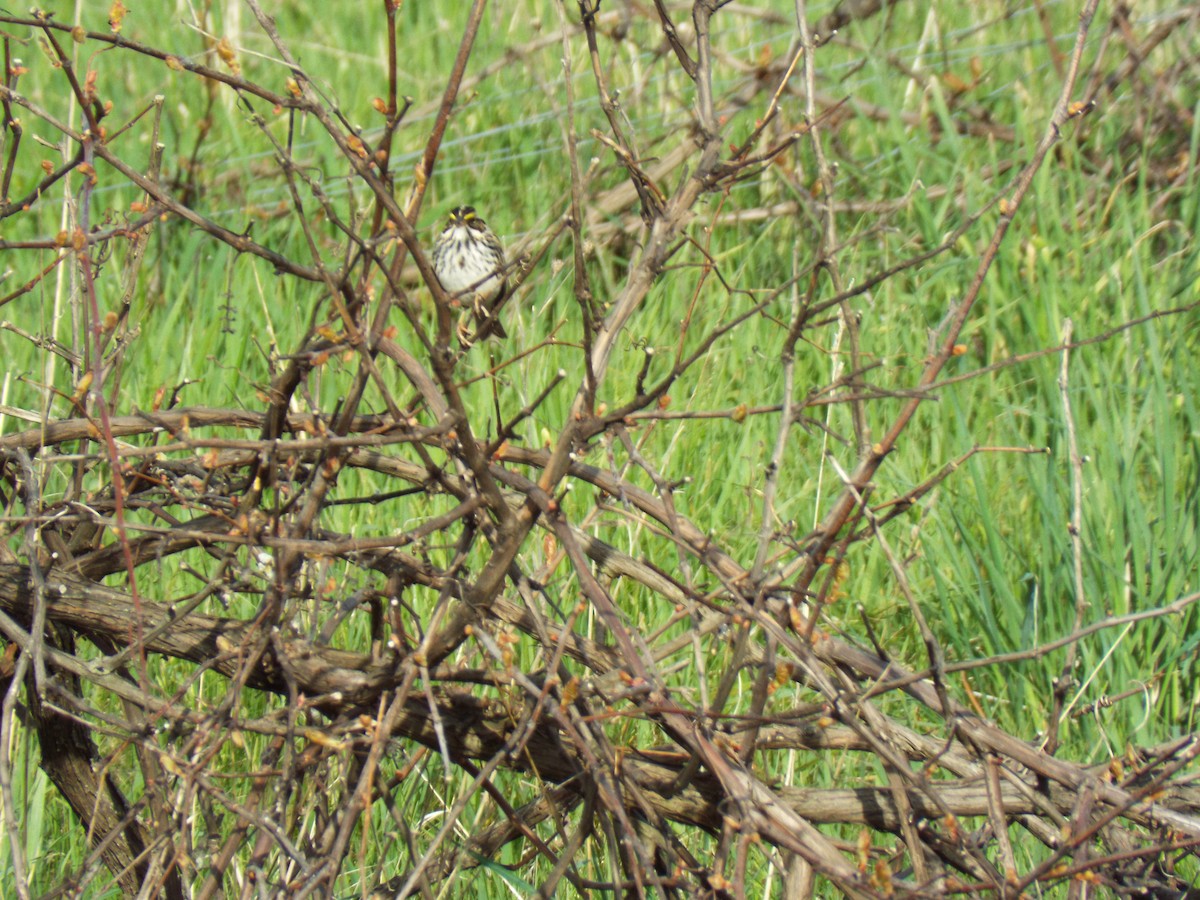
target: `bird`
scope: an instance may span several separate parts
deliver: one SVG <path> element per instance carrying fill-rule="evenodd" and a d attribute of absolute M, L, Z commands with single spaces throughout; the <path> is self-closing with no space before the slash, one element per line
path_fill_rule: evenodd
<path fill-rule="evenodd" d="M 458 206 L 451 210 L 445 226 L 436 240 L 432 253 L 433 268 L 443 290 L 453 299 L 470 298 L 470 308 L 475 320 L 475 334 L 468 339 L 467 316 L 460 319 L 457 330 L 460 342 L 468 347 L 490 322 L 490 332 L 500 338 L 508 338 L 496 315 L 507 290 L 504 249 L 495 234 L 472 206 Z"/>

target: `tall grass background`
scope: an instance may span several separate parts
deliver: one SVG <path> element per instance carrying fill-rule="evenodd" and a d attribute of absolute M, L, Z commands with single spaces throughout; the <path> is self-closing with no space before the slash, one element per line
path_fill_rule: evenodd
<path fill-rule="evenodd" d="M 1030 649 L 1071 633 L 1075 623 L 1067 398 L 1081 456 L 1084 623 L 1162 607 L 1197 590 L 1200 453 L 1196 128 L 1196 66 L 1172 66 L 1185 40 L 1165 43 L 1146 66 L 1177 80 L 1151 89 L 1149 74 L 1122 82 L 1064 134 L 1009 231 L 954 359 L 873 483 L 874 502 L 905 494 L 956 460 L 962 463 L 885 532 L 951 664 Z M 868 382 L 894 392 L 912 386 L 950 304 L 962 296 L 1001 211 L 988 204 L 1043 132 L 1061 80 L 1055 61 L 1074 40 L 1078 3 L 897 4 L 820 49 L 817 89 L 844 109 L 827 148 L 836 161 L 838 268 L 849 286 L 941 242 L 972 214 L 980 217 L 948 251 L 855 299 Z M 565 71 L 556 3 L 516 0 L 489 7 L 417 229 L 429 247 L 449 207 L 473 204 L 512 248 L 536 239 L 563 215 L 569 191 L 563 77 L 573 78 L 580 157 L 602 193 L 628 178 L 591 129 L 608 130 L 580 39 Z M 286 278 L 174 218 L 156 225 L 132 296 L 131 338 L 114 412 L 151 408 L 157 391 L 178 389 L 184 405 L 253 406 L 313 320 L 328 316 L 322 290 Z M 163 97 L 164 174 L 194 192 L 200 213 L 291 257 L 308 256 L 270 147 L 246 121 L 259 114 L 349 217 L 369 201 L 313 123 L 241 101 L 154 61 L 109 51 L 82 59 L 126 113 Z M 731 333 L 672 386 L 666 412 L 725 411 L 725 417 L 638 420 L 634 440 L 666 480 L 680 481 L 674 503 L 734 556 L 753 558 L 777 413 L 735 415 L 737 407 L 779 403 L 780 354 L 791 298 L 785 291 L 774 306 Z M 812 265 L 814 158 L 803 140 L 771 166 L 700 204 L 695 233 L 732 291 L 701 275 L 699 255 L 686 250 L 628 327 L 602 400 L 615 404 L 632 388 L 648 346 L 657 350 L 650 373 L 664 373 L 674 352 Z M 1081 640 L 1060 755 L 1094 765 L 1196 730 L 1200 633 L 1195 609 L 1101 630 Z M 280 34 L 350 123 L 377 130 L 386 49 L 377 4 L 272 3 Z M 489 408 L 494 384 L 506 416 L 528 403 L 563 370 L 579 378 L 581 322 L 571 295 L 571 246 L 555 243 L 505 318 L 515 348 L 550 343 L 468 388 L 473 403 Z M 73 341 L 66 268 L 4 309 L 0 436 L 31 427 L 13 411 L 69 416 L 68 370 L 21 334 Z M 665 156 L 691 126 L 687 79 L 667 65 L 651 17 L 634 15 L 604 61 L 630 133 L 649 157 Z M 406 2 L 401 9 L 401 93 L 413 98 L 391 163 L 402 191 L 425 145 L 468 4 Z M 124 33 L 188 58 L 210 57 L 203 32 L 231 39 L 246 75 L 282 90 L 287 72 L 239 4 L 145 0 L 131 7 Z M 789 446 L 774 526 L 798 539 L 816 525 L 857 455 L 848 407 L 812 405 Z M 821 624 L 920 670 L 928 660 L 886 557 L 872 543 L 849 552 L 847 576 Z M 740 109 L 734 100 L 795 38 L 793 3 L 732 4 L 714 18 L 718 97 L 725 98 L 733 142 L 752 131 L 763 97 Z M 80 828 L 38 770 L 36 745 L 18 728 L 14 791 L 35 895 L 77 880 L 89 850 Z M 952 689 L 1008 731 L 1041 741 L 1063 650 L 956 674 Z M 401 785 L 398 803 L 419 846 L 469 779 L 431 759 Z M 345 897 L 411 863 L 395 825 L 380 804 L 357 861 L 337 883 Z M 874 784 L 880 774 L 851 753 L 771 757 L 766 777 L 790 784 Z M 614 212 L 587 252 L 592 283 L 601 302 L 619 288 L 633 252 L 636 206 Z M 687 582 L 675 547 L 625 517 L 615 500 L 593 513 L 589 531 Z M 446 498 L 416 496 L 342 507 L 335 527 L 356 536 L 375 536 L 446 509 Z M 803 336 L 796 384 L 820 388 L 846 370 L 845 334 L 835 315 Z M 540 874 L 515 851 L 458 876 L 454 896 L 525 895 Z M 9 243 L 55 235 L 79 186 L 72 180 L 2 229 Z M 613 587 L 627 619 L 645 634 L 689 627 L 631 587 Z M 520 428 L 520 443 L 540 447 L 560 430 L 572 393 L 561 389 Z M 51 109 L 60 87 L 35 39 L 24 50 L 28 93 Z M 334 357 L 311 383 L 314 404 L 329 409 L 343 393 L 355 361 Z M 128 208 L 140 194 L 101 164 L 92 215 Z M 2 291 L 34 276 L 53 252 L 8 250 Z M 141 575 L 141 590 L 166 597 L 183 591 L 188 578 L 175 563 Z M 58 4 L 54 15 L 104 31 L 108 4 Z M 630 459 L 618 442 L 593 446 L 587 462 L 623 470 Z M 576 601 L 573 576 L 552 572 L 546 589 L 566 609 Z M 902 400 L 882 398 L 866 406 L 873 431 L 884 429 Z M 242 750 L 226 747 L 230 772 L 255 767 L 256 739 L 249 735 Z M 1132 9 L 1138 31 L 1180 7 L 1145 2 Z M 1085 64 L 1126 51 L 1096 27 Z M 362 651 L 370 636 L 353 620 L 333 635 L 337 645 Z M 634 720 L 613 728 L 615 743 L 652 740 L 653 729 Z M 454 827 L 463 836 L 491 814 L 480 795 Z M 339 500 L 375 492 L 366 472 L 340 481 Z M 196 839 L 219 837 L 221 816 L 197 808 Z M 581 519 L 599 498 L 583 488 L 563 504 Z M 780 127 L 803 122 L 799 97 L 783 97 Z M 335 564 L 323 573 L 342 593 L 362 586 Z M 165 691 L 192 671 L 166 664 L 154 669 Z M 965 117 L 996 126 L 992 137 L 957 133 Z M 779 884 L 760 862 L 752 888 L 768 896 Z M 285 701 L 252 693 L 244 702 L 262 715 Z M 219 679 L 202 675 L 188 693 L 222 695 Z M 0 884 L 10 880 L 8 834 L 0 830 Z M 90 881 L 89 896 L 120 896 L 103 874 Z M 578 864 L 601 879 L 613 863 L 597 855 Z M 682 665 L 669 679 L 686 696 L 695 670 Z M 17 171 L 12 194 L 25 191 L 42 173 Z M 1068 319 L 1076 342 L 1064 368 L 1061 344 Z M 327 229 L 327 263 L 339 265 L 337 233 Z M 53 142 L 60 137 L 26 114 L 25 127 Z M 1045 852 L 1026 838 L 1017 847 L 1032 862 Z M 253 602 L 236 597 L 231 614 L 252 615 Z M 466 363 L 483 373 L 491 363 L 482 350 Z M 136 795 L 138 770 L 117 756 Z M 212 563 L 197 551 L 187 562 L 203 571 Z M 416 351 L 402 325 L 394 339 Z M 810 4 L 812 22 L 832 5 Z"/>

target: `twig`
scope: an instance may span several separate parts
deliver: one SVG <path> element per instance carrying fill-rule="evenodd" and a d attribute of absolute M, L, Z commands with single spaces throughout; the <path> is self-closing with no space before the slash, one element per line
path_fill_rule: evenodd
<path fill-rule="evenodd" d="M 939 346 L 925 367 L 916 384 L 925 389 L 933 383 L 953 354 L 955 345 L 967 321 L 1014 217 L 1053 145 L 1060 139 L 1062 126 L 1075 114 L 1070 105 L 1087 37 L 1099 0 L 1087 0 L 1082 11 L 1069 67 L 1051 119 L 1030 160 L 1017 176 L 1010 195 L 1001 204 L 1001 216 L 964 296 L 950 312 Z M 842 493 L 822 520 L 818 530 L 819 536 L 808 549 L 808 564 L 795 585 L 799 593 L 806 592 L 854 508 L 854 495 L 847 490 Z M 921 401 L 914 399 L 905 404 L 884 435 L 863 455 L 851 476 L 851 483 L 861 489 L 870 481 L 916 413 Z"/>

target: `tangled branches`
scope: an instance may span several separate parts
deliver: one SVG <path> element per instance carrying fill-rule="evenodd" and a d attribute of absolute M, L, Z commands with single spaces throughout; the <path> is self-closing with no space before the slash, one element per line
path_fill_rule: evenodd
<path fill-rule="evenodd" d="M 36 15 L 0 19 L 42 46 L 54 67 L 30 91 L 6 41 L 4 247 L 30 274 L 0 302 L 25 310 L 63 284 L 75 326 L 71 341 L 9 322 L 9 332 L 35 349 L 47 376 L 4 414 L 26 420 L 0 437 L 8 541 L 0 549 L 4 748 L 17 725 L 36 738 L 39 762 L 84 827 L 92 857 L 73 877 L 91 883 L 101 859 L 123 892 L 206 897 L 262 888 L 273 896 L 413 895 L 501 859 L 528 891 L 551 897 L 564 879 L 580 893 L 737 896 L 776 876 L 800 897 L 830 885 L 850 896 L 939 895 L 971 890 L 1014 897 L 1034 885 L 1102 883 L 1118 891 L 1181 891 L 1175 869 L 1200 841 L 1200 795 L 1190 779 L 1200 742 L 1191 732 L 1091 764 L 1060 752 L 1081 641 L 1106 629 L 1191 615 L 1194 592 L 1149 610 L 1093 620 L 1081 575 L 1067 634 L 999 656 L 949 659 L 892 531 L 972 457 L 1040 454 L 1038 447 L 978 447 L 881 501 L 878 480 L 926 403 L 947 387 L 985 283 L 1046 162 L 1106 83 L 1081 76 L 1096 3 L 1085 5 L 1053 109 L 1010 180 L 968 204 L 939 240 L 875 270 L 853 274 L 832 147 L 842 123 L 873 110 L 818 91 L 816 62 L 831 36 L 811 32 L 802 2 L 793 21 L 752 14 L 754 25 L 790 36 L 786 53 L 746 68 L 714 35 L 727 4 L 698 0 L 686 11 L 656 1 L 652 12 L 557 5 L 558 29 L 523 48 L 561 50 L 561 198 L 532 200 L 544 217 L 511 257 L 508 306 L 520 340 L 456 344 L 456 303 L 437 283 L 419 222 L 447 131 L 495 69 L 467 81 L 487 6 L 475 0 L 438 103 L 401 97 L 402 56 L 418 38 L 396 3 L 383 2 L 386 90 L 373 104 L 383 126 L 360 129 L 256 0 L 247 0 L 262 52 L 209 34 L 195 59 L 125 34 L 133 20 L 115 3 L 108 31 Z M 262 342 L 263 380 L 212 354 L 236 402 L 222 401 L 198 371 L 138 402 L 139 349 L 157 324 L 137 303 L 166 284 L 145 260 L 180 248 L 184 232 L 225 260 L 226 301 L 234 335 L 253 298 L 302 310 Z M 914 370 L 872 382 L 881 360 L 859 328 L 866 297 L 947 256 L 990 217 L 990 230 Z M 256 228 L 238 226 L 204 199 L 219 179 L 199 164 L 216 128 L 261 146 L 283 203 Z M 839 619 L 852 554 L 875 555 L 926 655 L 916 664 Z M 1044 657 L 1060 668 L 1045 721 L 1004 728 L 986 715 L 966 675 Z M 798 221 L 806 250 L 758 282 L 714 246 L 714 230 L 762 215 Z M 688 127 L 651 133 L 628 114 L 650 95 L 645 83 L 622 101 L 612 62 L 627 40 L 645 41 Z M 762 424 L 753 466 L 735 476 L 698 453 L 680 477 L 670 458 L 681 435 Z M 183 99 L 157 97 L 132 115 L 119 97 L 112 59 L 167 68 Z M 729 405 L 705 397 L 705 369 L 730 348 L 748 365 L 766 326 L 771 344 Z M 745 478 L 754 516 L 736 532 L 686 494 Z M 946 111 L 940 128 L 1011 143 L 1012 131 L 964 102 Z M 190 153 L 164 153 L 172 103 L 205 110 Z M 805 534 L 792 503 L 824 461 L 837 478 Z M 739 206 L 737 187 L 778 170 L 794 199 L 777 205 Z M 218 279 L 197 277 L 188 312 L 217 321 Z M 1058 353 L 1071 441 L 1070 325 L 1061 343 L 1003 364 Z M 46 236 L 42 210 L 66 183 L 66 228 Z M 30 891 L 17 820 L 5 818 L 21 895 Z M 584 163 L 583 84 L 603 119 Z M 29 129 L 63 158 L 32 174 Z M 0 762 L 4 806 L 20 807 L 8 748 Z M 835 334 L 834 368 L 818 383 L 810 359 Z M 672 351 L 642 339 L 665 308 Z M 843 450 L 799 449 L 803 436 L 821 432 Z M 856 759 L 851 787 L 837 780 L 835 759 Z M 165 354 L 186 352 L 179 331 L 161 339 Z M 1078 514 L 1081 452 L 1071 443 Z M 413 147 L 411 177 L 395 164 Z M 839 8 L 840 22 L 875 13 Z M 825 773 L 798 787 L 795 772 Z"/>

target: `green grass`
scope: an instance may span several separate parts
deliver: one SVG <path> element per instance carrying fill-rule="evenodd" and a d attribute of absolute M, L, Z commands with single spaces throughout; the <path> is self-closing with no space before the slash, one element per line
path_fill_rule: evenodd
<path fill-rule="evenodd" d="M 1029 8 L 972 31 L 968 8 L 897 5 L 884 21 L 872 20 L 821 51 L 818 87 L 832 97 L 921 116 L 922 125 L 852 117 L 826 147 L 838 161 L 837 199 L 896 206 L 842 214 L 837 223 L 840 276 L 852 285 L 940 241 L 1009 180 L 996 166 L 1023 163 L 1046 124 L 1059 83 Z M 902 494 L 975 445 L 1049 448 L 1049 454 L 978 454 L 887 533 L 951 661 L 1021 650 L 1070 633 L 1074 615 L 1070 465 L 1056 354 L 938 388 L 877 476 L 874 501 Z M 1068 316 L 1079 341 L 1160 309 L 1194 303 L 1200 206 L 1194 184 L 1176 185 L 1164 206 L 1143 173 L 1179 149 L 1196 159 L 1197 132 L 1123 144 L 1134 99 L 1125 96 L 1068 125 L 1000 251 L 963 338 L 968 351 L 943 373 L 951 377 L 1058 344 Z M 1197 589 L 1200 474 L 1195 313 L 1152 320 L 1071 352 L 1069 396 L 1082 455 L 1085 621 L 1159 607 Z M 150 408 L 157 390 L 191 379 L 182 403 L 253 408 L 280 363 L 269 354 L 294 352 L 312 314 L 329 310 L 323 288 L 278 277 L 264 261 L 234 254 L 183 222 L 167 221 L 156 227 L 132 306 L 139 334 L 130 347 L 115 409 Z M 445 208 L 471 201 L 508 238 L 539 231 L 563 210 L 569 184 L 563 137 L 562 44 L 554 42 L 498 69 L 470 90 L 450 126 L 419 228 L 431 242 Z M 1132 740 L 1147 746 L 1195 728 L 1198 613 L 1097 632 L 1079 644 L 1077 707 L 1148 682 L 1148 692 L 1064 724 L 1062 756 L 1100 764 Z M 767 416 L 642 426 L 633 436 L 666 479 L 691 477 L 676 505 L 736 558 L 754 558 L 764 469 L 778 418 Z M 912 387 L 927 352 L 928 334 L 962 295 L 999 216 L 994 207 L 948 252 L 856 299 L 864 358 L 882 363 L 867 378 L 887 390 Z M 269 214 L 288 196 L 271 165 L 269 145 L 223 91 L 199 157 L 200 211 L 296 259 L 312 262 L 293 216 Z M 561 344 L 523 358 L 497 381 L 506 416 L 534 398 L 560 368 L 572 374 L 522 428 L 524 444 L 539 446 L 563 427 L 581 367 L 579 312 L 571 297 L 569 245 L 554 246 L 508 330 L 528 346 L 562 320 Z M 355 19 L 290 3 L 278 10 L 280 32 L 353 124 L 380 126 L 370 101 L 384 92 L 382 31 Z M 670 410 L 711 410 L 779 403 L 786 296 L 728 336 L 670 389 Z M 411 2 L 402 9 L 402 84 L 417 110 L 401 133 L 392 167 L 403 197 L 457 45 L 463 13 Z M 793 248 L 804 271 L 818 235 L 805 213 L 761 225 L 705 227 L 716 199 L 703 201 L 691 231 L 735 288 L 761 292 L 792 277 Z M 613 73 L 635 140 L 647 157 L 665 156 L 688 124 L 687 79 L 638 51 L 655 33 L 642 22 L 613 52 Z M 205 94 L 200 83 L 154 62 L 112 52 L 95 56 L 102 92 L 120 99 L 118 121 L 162 93 L 168 176 L 190 155 Z M 621 339 L 602 399 L 615 406 L 631 391 L 647 345 L 658 351 L 649 381 L 666 373 L 700 274 L 700 254 L 685 247 Z M 849 470 L 856 459 L 848 410 L 807 409 L 848 444 L 799 425 L 786 455 L 777 518 L 799 537 L 819 519 L 840 485 L 823 452 Z M 828 613 L 852 638 L 867 640 L 853 604 L 860 604 L 889 651 L 908 666 L 925 666 L 924 649 L 885 559 L 872 544 L 851 550 L 846 595 Z M 80 832 L 33 765 L 37 755 L 26 741 L 18 749 L 29 778 L 17 787 L 36 891 L 50 890 L 78 867 L 87 852 L 56 837 Z M 967 678 L 990 718 L 1031 740 L 1044 728 L 1060 650 L 1042 659 L 972 671 Z M 501 60 L 504 51 L 558 27 L 554 5 L 527 0 L 515 26 L 499 3 L 489 13 L 467 76 Z M 445 784 L 436 758 L 403 783 L 399 798 L 419 848 L 442 826 L 439 815 L 470 779 Z M 626 178 L 588 130 L 606 130 L 580 40 L 572 42 L 581 162 L 598 157 L 597 186 L 614 187 Z M 447 497 L 410 497 L 332 512 L 328 526 L 364 537 L 449 509 Z M 308 170 L 344 210 L 351 192 L 360 208 L 369 201 L 312 122 L 296 121 L 293 141 Z M 375 806 L 372 839 L 338 886 L 348 896 L 381 864 L 385 878 L 410 864 L 385 809 Z M 718 39 L 743 66 L 786 53 L 790 32 L 727 13 Z M 202 46 L 166 2 L 135 8 L 126 34 L 190 56 Z M 43 356 L 11 333 L 3 333 L 10 406 L 40 409 Z M 607 512 L 591 531 L 681 578 L 672 544 Z M 795 370 L 799 395 L 831 379 L 835 328 L 806 332 Z M 458 875 L 458 895 L 498 897 L 539 882 L 536 865 L 510 873 L 493 865 Z M 756 301 L 707 279 L 684 352 L 712 327 Z M 769 168 L 725 197 L 725 212 L 795 199 L 795 187 Z M 55 284 L 50 280 L 0 313 L 27 332 L 51 334 Z M 633 247 L 598 245 L 588 271 L 602 301 L 621 290 Z M 878 774 L 854 758 L 806 756 L 799 781 L 865 783 Z M 60 195 L 3 226 L 6 241 L 51 235 L 59 229 Z M 1016 144 L 955 134 L 963 104 L 980 104 L 1018 136 Z M 616 586 L 625 614 L 644 634 L 656 630 L 673 611 L 632 587 Z M 357 363 L 334 358 L 308 387 L 325 410 L 343 395 Z M 48 106 L 60 90 L 45 57 L 30 47 L 22 87 Z M 123 211 L 139 196 L 102 165 L 95 209 Z M 147 595 L 175 596 L 196 582 L 168 567 L 138 575 Z M 223 749 L 217 765 L 250 773 L 263 746 L 250 735 L 246 750 Z M 240 57 L 247 73 L 282 91 L 283 68 L 247 52 Z M 335 635 L 335 645 L 362 651 L 370 640 L 364 621 L 352 616 Z M 9 253 L 13 285 L 48 263 L 50 253 Z M 616 744 L 654 742 L 657 733 L 641 723 L 617 723 L 609 733 Z M 968 80 L 977 54 L 983 80 L 961 100 L 948 96 L 943 71 Z M 924 93 L 889 64 L 888 53 L 925 69 L 936 87 Z M 784 158 L 807 189 L 816 169 L 803 141 Z M 564 565 L 547 586 L 564 609 L 574 605 L 577 587 Z M 867 405 L 873 435 L 885 431 L 901 402 L 886 399 Z M 188 696 L 200 708 L 225 693 L 223 680 L 206 675 Z M 1074 8 L 1050 4 L 1060 49 L 1069 49 Z M 336 496 L 368 495 L 379 486 L 369 475 L 346 474 Z M 750 133 L 764 97 L 728 124 L 731 143 Z M 610 862 L 590 844 L 579 868 L 595 879 L 608 877 Z M 316 228 L 324 262 L 340 264 L 338 235 L 325 224 Z M 625 466 L 626 452 L 617 444 L 593 447 L 589 463 Z M 751 76 L 722 61 L 716 87 L 722 97 Z M 242 10 L 242 47 L 275 56 Z M 493 383 L 481 380 L 465 390 L 472 408 L 491 409 Z M 594 505 L 595 492 L 581 487 L 563 505 L 576 520 Z M 491 821 L 496 809 L 481 797 L 470 802 L 462 822 Z M 164 692 L 186 679 L 189 668 L 155 665 Z M 213 600 L 212 614 L 251 616 L 257 601 L 247 594 L 227 610 Z M 286 141 L 289 122 L 255 99 L 277 139 Z M 245 715 L 280 709 L 284 700 L 251 694 Z M 102 279 L 102 311 L 116 303 L 119 278 Z M 801 121 L 800 100 L 789 97 L 781 116 L 790 126 Z M 18 170 L 12 192 L 20 194 L 42 173 Z M 797 688 L 773 700 L 775 707 L 814 699 Z M 419 346 L 396 314 L 397 340 L 415 353 Z M 396 397 L 409 397 L 400 375 L 384 373 Z M 338 591 L 365 586 L 335 568 Z M 212 561 L 197 553 L 185 558 L 202 573 L 212 572 Z M 60 364 L 54 385 L 68 396 L 74 387 Z M 137 772 L 130 756 L 111 744 L 126 775 Z M 682 689 L 696 679 L 690 666 L 671 676 Z M 921 42 L 929 15 L 937 20 L 938 39 Z M 729 707 L 749 707 L 749 679 Z M 105 13 L 97 7 L 83 21 L 102 30 Z M 379 394 L 369 388 L 363 410 L 381 410 Z M 433 595 L 415 589 L 409 600 L 432 607 Z M 432 547 L 430 557 L 445 563 L 454 548 Z M 29 427 L 5 416 L 2 434 Z M 150 8 L 173 12 L 155 27 Z M 53 136 L 27 115 L 29 130 Z"/>

